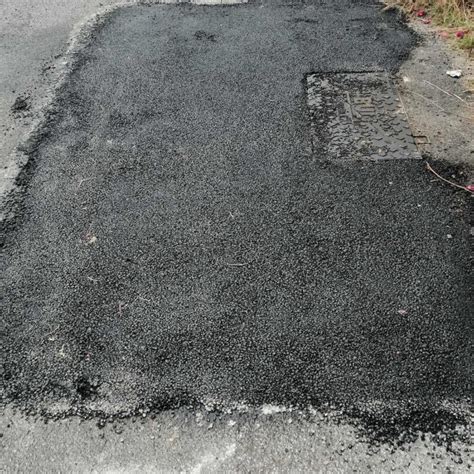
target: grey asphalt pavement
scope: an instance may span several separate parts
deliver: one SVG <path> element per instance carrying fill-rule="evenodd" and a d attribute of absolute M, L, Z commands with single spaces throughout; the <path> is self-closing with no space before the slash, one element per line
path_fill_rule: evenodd
<path fill-rule="evenodd" d="M 421 433 L 435 433 L 439 440 L 459 441 L 469 399 L 470 263 L 468 203 L 464 195 L 432 180 L 419 159 L 377 161 L 332 159 L 314 146 L 306 87 L 308 73 L 396 71 L 415 43 L 415 37 L 394 13 L 383 12 L 377 2 L 340 0 L 329 3 L 265 2 L 234 6 L 157 5 L 122 8 L 111 14 L 77 56 L 75 66 L 58 93 L 49 121 L 28 145 L 29 163 L 18 179 L 20 190 L 9 203 L 16 217 L 3 227 L 4 400 L 23 411 L 51 418 L 74 415 L 102 420 L 165 413 L 174 409 L 211 407 L 218 413 L 250 411 L 269 405 L 337 413 L 374 442 L 410 442 Z"/>
<path fill-rule="evenodd" d="M 3 193 L 11 188 L 12 180 L 18 172 L 18 165 L 15 153 L 16 146 L 36 127 L 42 111 L 53 93 L 52 89 L 62 71 L 65 55 L 72 38 L 78 35 L 82 24 L 96 13 L 120 2 L 120 0 L 76 0 L 72 2 L 68 0 L 5 0 L 0 3 L 0 202 Z M 23 110 L 11 110 L 18 98 L 25 100 Z"/>

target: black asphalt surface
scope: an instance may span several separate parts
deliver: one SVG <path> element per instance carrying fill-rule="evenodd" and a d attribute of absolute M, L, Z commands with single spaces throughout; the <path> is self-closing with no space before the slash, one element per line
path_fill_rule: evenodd
<path fill-rule="evenodd" d="M 227 7 L 159 6 L 118 9 L 94 36 L 59 95 L 51 124 L 31 150 L 32 165 L 21 177 L 26 186 L 19 219 L 4 232 L 4 384 L 6 400 L 26 409 L 69 412 L 133 413 L 139 407 L 160 409 L 212 400 L 223 403 L 330 405 L 354 410 L 378 401 L 384 406 L 408 406 L 414 412 L 432 417 L 444 402 L 469 398 L 469 235 L 465 197 L 431 178 L 421 160 L 389 161 L 331 161 L 312 152 L 304 78 L 309 72 L 396 70 L 416 40 L 394 14 L 382 12 L 378 2 L 340 0 L 301 5 L 256 4 Z"/>

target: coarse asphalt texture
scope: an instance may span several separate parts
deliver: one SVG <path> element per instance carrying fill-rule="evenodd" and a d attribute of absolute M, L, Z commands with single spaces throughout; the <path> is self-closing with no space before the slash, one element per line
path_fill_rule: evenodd
<path fill-rule="evenodd" d="M 116 10 L 93 36 L 59 94 L 50 121 L 30 146 L 30 163 L 18 181 L 24 186 L 18 217 L 3 229 L 4 399 L 24 409 L 45 414 L 91 414 L 128 415 L 144 410 L 213 403 L 223 406 L 271 404 L 336 407 L 365 416 L 370 423 L 421 423 L 417 428 L 428 429 L 457 420 L 446 406 L 469 399 L 470 253 L 465 196 L 433 181 L 420 160 L 390 161 L 333 161 L 313 153 L 304 79 L 309 72 L 395 71 L 416 41 L 401 21 L 374 1 L 338 1 L 297 4 L 269 3 L 213 7 L 182 5 L 138 6 Z M 383 407 L 369 416 L 369 407 Z"/>

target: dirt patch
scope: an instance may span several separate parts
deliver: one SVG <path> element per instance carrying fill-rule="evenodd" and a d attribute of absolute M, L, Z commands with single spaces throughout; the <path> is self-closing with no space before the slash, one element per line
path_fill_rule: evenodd
<path fill-rule="evenodd" d="M 423 36 L 419 46 L 413 50 L 409 58 L 402 66 L 399 72 L 399 91 L 420 151 L 437 160 L 445 160 L 452 163 L 461 163 L 470 168 L 470 180 L 473 176 L 474 160 L 474 141 L 472 137 L 472 130 L 474 119 L 474 95 L 469 85 L 469 79 L 474 73 L 472 62 L 464 55 L 453 50 L 424 25 L 412 23 L 412 27 Z M 462 72 L 462 76 L 459 80 L 448 76 L 446 71 L 459 68 Z"/>

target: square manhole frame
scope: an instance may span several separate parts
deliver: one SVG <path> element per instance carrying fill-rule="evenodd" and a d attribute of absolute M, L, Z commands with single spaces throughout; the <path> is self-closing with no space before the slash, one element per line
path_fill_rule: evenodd
<path fill-rule="evenodd" d="M 306 74 L 304 79 L 306 104 L 309 115 L 311 140 L 313 154 L 319 155 L 330 161 L 372 161 L 417 160 L 422 158 L 412 131 L 406 111 L 400 96 L 393 76 L 382 70 L 361 71 L 311 72 Z M 344 89 L 344 81 L 359 86 L 352 90 L 348 88 Z M 369 94 L 371 88 L 376 92 Z"/>

